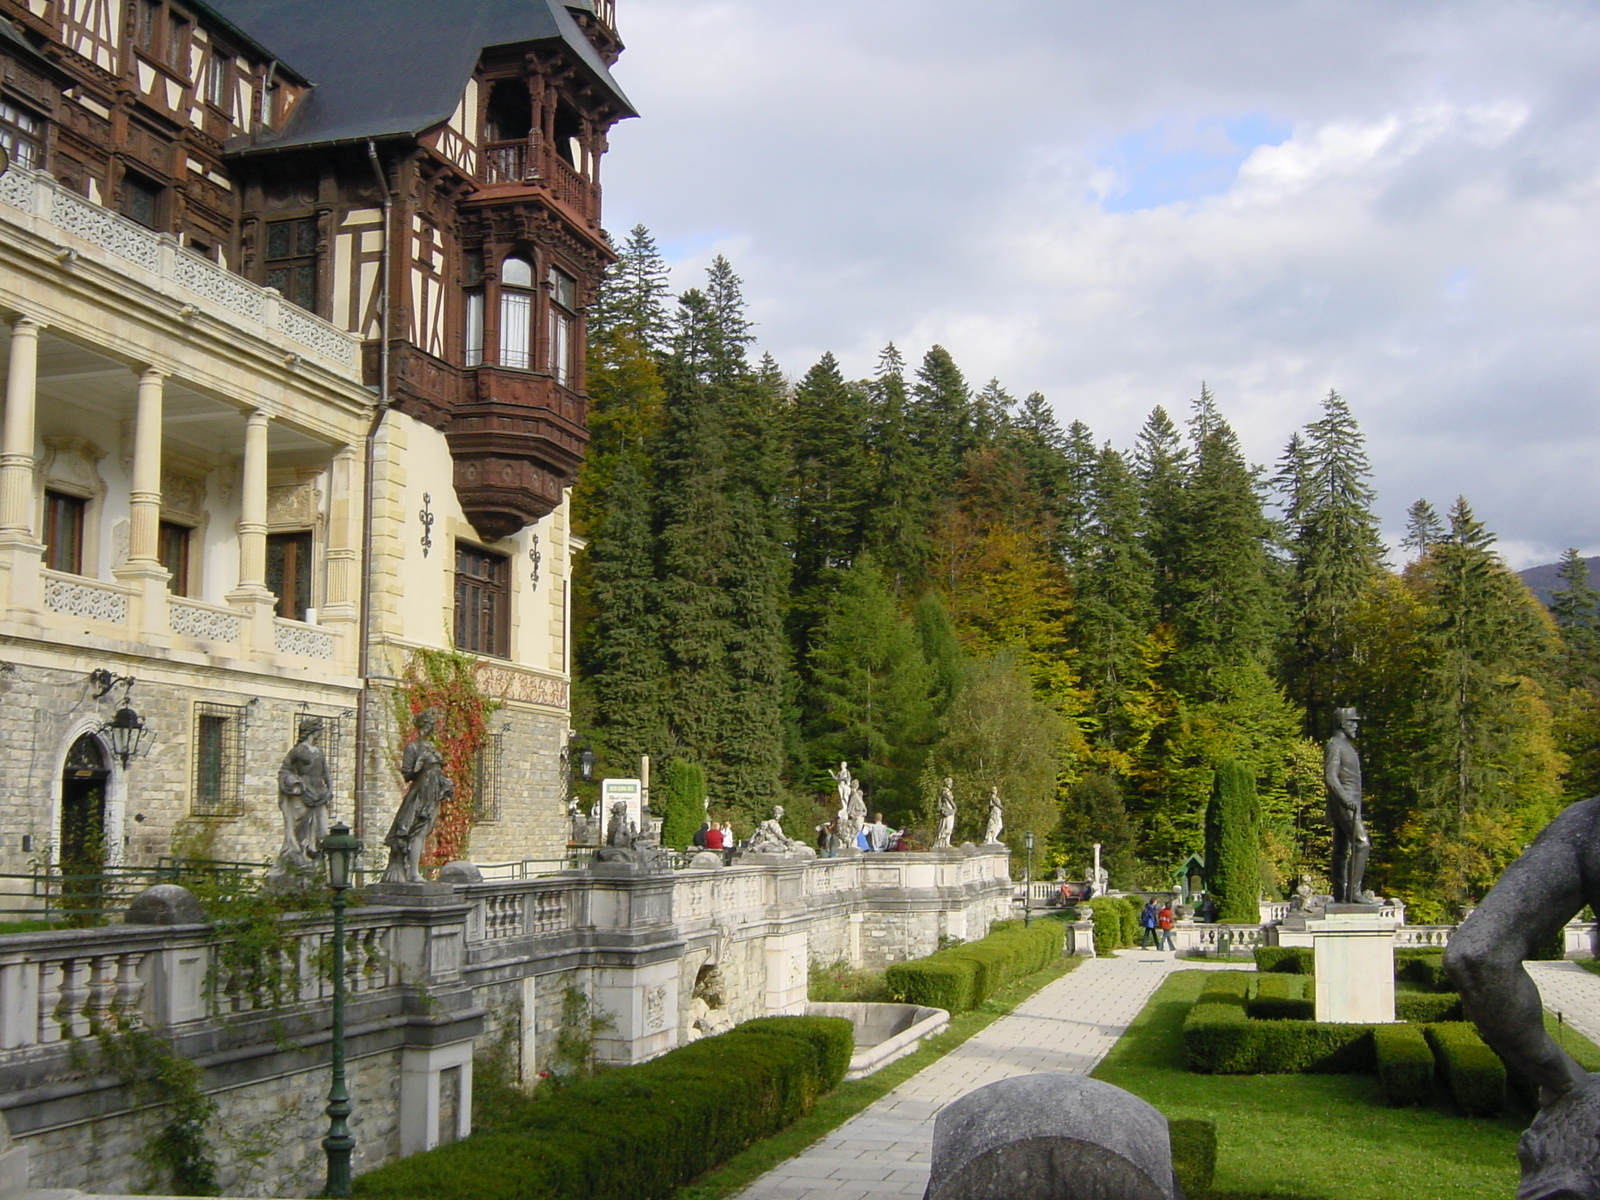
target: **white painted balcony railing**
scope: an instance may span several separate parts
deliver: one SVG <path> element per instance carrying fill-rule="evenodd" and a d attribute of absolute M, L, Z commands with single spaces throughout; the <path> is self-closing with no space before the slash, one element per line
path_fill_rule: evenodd
<path fill-rule="evenodd" d="M 244 616 L 237 610 L 180 597 L 171 597 L 169 601 L 169 616 L 171 629 L 175 633 L 208 641 L 226 643 L 239 643 L 244 635 Z"/>
<path fill-rule="evenodd" d="M 44 173 L 13 165 L 0 179 L 0 221 L 22 226 L 72 252 L 106 259 L 109 266 L 252 335 L 277 341 L 289 352 L 312 358 L 350 377 L 358 371 L 360 339 L 325 320 L 283 300 L 275 289 L 262 287 L 177 244 L 173 236 L 157 233 L 69 190 Z"/>
<path fill-rule="evenodd" d="M 335 636 L 334 631 L 303 622 L 276 617 L 274 624 L 275 649 L 280 653 L 331 661 L 335 656 Z"/>
<path fill-rule="evenodd" d="M 126 624 L 129 618 L 131 598 L 136 594 L 134 590 L 124 586 L 46 569 L 42 571 L 44 586 L 44 606 L 49 612 L 115 624 Z"/>

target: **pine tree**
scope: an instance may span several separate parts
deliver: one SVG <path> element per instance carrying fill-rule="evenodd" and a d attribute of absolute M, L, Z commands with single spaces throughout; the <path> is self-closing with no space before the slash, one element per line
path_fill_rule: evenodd
<path fill-rule="evenodd" d="M 973 400 L 964 376 L 946 349 L 936 345 L 927 352 L 917 373 L 910 413 L 910 430 L 932 484 L 941 491 L 955 481 L 961 470 L 966 454 L 978 445 Z"/>
<path fill-rule="evenodd" d="M 876 376 L 869 389 L 868 443 L 872 486 L 864 520 L 864 547 L 874 555 L 896 591 L 915 593 L 925 578 L 930 555 L 929 524 L 932 512 L 933 484 L 912 438 L 904 360 L 891 342 L 881 354 Z"/>
<path fill-rule="evenodd" d="M 1382 571 L 1384 554 L 1377 521 L 1370 508 L 1374 497 L 1362 436 L 1345 400 L 1331 390 L 1324 402 L 1324 417 L 1307 427 L 1305 443 L 1297 454 L 1292 442 L 1290 454 L 1296 457 L 1285 510 L 1290 526 L 1292 618 L 1286 668 L 1288 693 L 1307 710 L 1307 732 L 1315 736 L 1327 732 L 1331 709 L 1350 700 L 1352 643 L 1348 620 L 1366 590 L 1374 584 Z"/>
<path fill-rule="evenodd" d="M 1137 438 L 1133 461 L 1135 475 L 1140 481 L 1143 505 L 1142 538 L 1155 571 L 1157 612 L 1160 619 L 1171 622 L 1177 606 L 1176 579 L 1182 547 L 1184 515 L 1184 493 L 1191 466 L 1189 452 L 1165 409 L 1159 406 L 1148 417 Z"/>
<path fill-rule="evenodd" d="M 1100 457 L 1091 430 L 1081 421 L 1076 420 L 1067 428 L 1063 450 L 1062 487 L 1055 505 L 1056 534 L 1054 542 L 1071 567 L 1080 568 L 1085 560 L 1092 516 L 1094 483 Z"/>
<path fill-rule="evenodd" d="M 1206 862 L 1208 890 L 1216 906 L 1216 922 L 1258 924 L 1261 880 L 1260 816 L 1254 776 L 1241 762 L 1230 760 L 1216 766 L 1210 804 L 1206 814 Z"/>
<path fill-rule="evenodd" d="M 1449 533 L 1426 559 L 1420 581 L 1426 607 L 1422 634 L 1424 671 L 1417 694 L 1418 754 L 1412 768 L 1417 781 L 1417 808 L 1407 829 L 1415 875 L 1434 895 L 1459 903 L 1481 893 L 1551 814 L 1558 797 L 1561 761 L 1552 741 L 1550 713 L 1539 678 L 1551 652 L 1548 623 L 1524 585 L 1507 569 L 1493 548 L 1495 539 L 1461 497 L 1449 514 Z"/>
<path fill-rule="evenodd" d="M 1091 489 L 1091 519 L 1087 532 L 1082 566 L 1077 575 L 1075 617 L 1078 672 L 1090 695 L 1089 714 L 1098 730 L 1096 740 L 1117 751 L 1131 750 L 1134 733 L 1132 710 L 1148 676 L 1149 636 L 1155 621 L 1153 564 L 1140 536 L 1141 504 L 1139 484 L 1121 455 L 1108 445 L 1101 451 Z"/>
<path fill-rule="evenodd" d="M 1209 392 L 1203 389 L 1191 425 L 1194 441 L 1194 464 L 1182 491 L 1167 568 L 1172 621 L 1178 641 L 1172 661 L 1174 683 L 1183 694 L 1203 699 L 1220 698 L 1220 669 L 1242 660 L 1268 661 L 1284 613 L 1268 548 L 1273 531 L 1262 510 L 1255 474 L 1244 462 L 1235 433 L 1219 413 Z"/>
<path fill-rule="evenodd" d="M 1419 559 L 1429 550 L 1443 541 L 1445 534 L 1444 526 L 1431 504 L 1425 499 L 1417 499 L 1408 510 L 1407 531 L 1401 545 Z"/>
<path fill-rule="evenodd" d="M 790 419 L 793 466 L 788 500 L 793 510 L 795 586 L 800 597 L 831 580 L 831 572 L 848 566 L 860 549 L 865 515 L 873 491 L 867 449 L 867 399 L 856 386 L 846 383 L 832 354 L 826 354 L 807 373 L 795 389 Z"/>
<path fill-rule="evenodd" d="M 618 333 L 634 336 L 650 353 L 660 356 L 666 352 L 668 333 L 668 269 L 650 232 L 643 224 L 636 224 L 618 253 L 618 261 L 607 271 L 604 282 L 588 315 L 587 330 L 591 345 L 597 340 Z"/>
<path fill-rule="evenodd" d="M 1557 573 L 1562 585 L 1552 592 L 1550 608 L 1561 638 L 1559 672 L 1565 691 L 1557 710 L 1559 734 L 1562 747 L 1570 759 L 1566 791 L 1573 797 L 1587 797 L 1600 793 L 1600 593 L 1591 584 L 1588 563 L 1575 548 L 1564 553 Z"/>
<path fill-rule="evenodd" d="M 822 616 L 811 655 L 810 672 L 816 698 L 809 731 L 807 763 L 817 783 L 824 766 L 849 760 L 874 806 L 898 812 L 915 807 L 923 758 L 934 737 L 938 682 L 919 645 L 916 627 L 899 612 L 883 574 L 869 554 L 841 573 Z"/>
<path fill-rule="evenodd" d="M 1138 871 L 1136 832 L 1126 808 L 1118 781 L 1114 775 L 1104 772 L 1093 772 L 1076 781 L 1067 791 L 1062 807 L 1060 825 L 1051 838 L 1051 846 L 1061 858 L 1070 863 L 1092 862 L 1094 845 L 1102 846 L 1102 864 L 1115 884 L 1125 887 Z"/>

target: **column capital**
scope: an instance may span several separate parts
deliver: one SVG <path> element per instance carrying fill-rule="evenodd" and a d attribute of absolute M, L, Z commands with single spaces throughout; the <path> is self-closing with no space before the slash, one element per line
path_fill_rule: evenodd
<path fill-rule="evenodd" d="M 23 315 L 15 319 L 11 324 L 13 335 L 34 335 L 49 327 L 47 323 L 31 316 Z"/>
<path fill-rule="evenodd" d="M 135 367 L 135 372 L 139 377 L 141 382 L 160 382 L 171 377 L 171 372 L 156 366 Z"/>
<path fill-rule="evenodd" d="M 245 412 L 246 426 L 264 426 L 272 420 L 272 415 L 263 409 L 252 409 Z"/>

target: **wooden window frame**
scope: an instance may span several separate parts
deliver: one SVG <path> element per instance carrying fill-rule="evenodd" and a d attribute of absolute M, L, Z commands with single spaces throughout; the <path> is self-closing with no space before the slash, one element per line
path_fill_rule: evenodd
<path fill-rule="evenodd" d="M 455 645 L 458 650 L 487 657 L 507 659 L 511 657 L 511 560 L 509 556 L 458 540 L 455 547 L 454 600 L 453 628 Z M 463 569 L 476 563 L 483 571 Z M 486 601 L 490 611 L 484 611 Z"/>
<path fill-rule="evenodd" d="M 174 596 L 191 597 L 193 538 L 195 528 L 187 523 L 162 519 L 158 527 L 158 552 L 160 560 L 171 576 L 168 582 L 169 593 Z M 178 539 L 181 534 L 181 544 L 176 555 L 171 553 L 170 539 Z"/>
<path fill-rule="evenodd" d="M 42 529 L 46 549 L 44 565 L 49 569 L 75 575 L 83 575 L 89 500 L 83 496 L 48 488 L 44 491 L 44 517 Z M 74 516 L 68 523 L 68 533 L 64 543 L 61 534 L 61 517 L 69 512 Z"/>
<path fill-rule="evenodd" d="M 0 147 L 4 147 L 12 164 L 31 169 L 42 169 L 45 164 L 48 130 L 48 121 L 44 116 L 6 96 L 0 96 Z M 30 121 L 35 127 L 27 128 Z"/>
<path fill-rule="evenodd" d="M 275 593 L 275 612 L 278 617 L 291 620 L 305 621 L 310 610 L 316 607 L 316 577 L 318 557 L 315 534 L 311 528 L 276 530 L 267 534 L 267 553 L 269 588 L 272 571 L 273 544 L 304 546 L 306 562 L 301 564 L 296 553 L 295 561 L 285 563 L 283 591 Z M 304 605 L 297 603 L 298 585 L 304 580 Z"/>
<path fill-rule="evenodd" d="M 262 246 L 263 285 L 277 288 L 284 300 L 311 312 L 317 311 L 321 280 L 320 262 L 317 247 L 320 237 L 316 215 L 283 218 L 264 223 Z M 309 270 L 309 288 L 305 291 L 279 285 L 294 282 L 293 271 Z M 284 229 L 287 241 L 284 247 L 289 253 L 273 255 L 275 229 Z M 274 283 L 273 275 L 278 272 L 285 272 L 285 278 Z"/>

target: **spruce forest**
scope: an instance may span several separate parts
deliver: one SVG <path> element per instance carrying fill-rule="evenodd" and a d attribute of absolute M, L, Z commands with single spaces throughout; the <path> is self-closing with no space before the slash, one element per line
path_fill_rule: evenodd
<path fill-rule="evenodd" d="M 1115 887 L 1169 887 L 1178 864 L 1207 847 L 1206 812 L 1220 769 L 1240 765 L 1255 786 L 1262 895 L 1282 896 L 1307 872 L 1326 891 L 1329 854 L 1321 748 L 1337 705 L 1361 709 L 1367 821 L 1374 845 L 1366 886 L 1407 901 L 1414 924 L 1454 919 L 1564 804 L 1600 791 L 1600 599 L 1574 550 L 1548 613 L 1507 567 L 1466 499 L 1412 505 L 1402 562 L 1387 561 L 1361 430 L 1349 404 L 1335 392 L 1269 469 L 1247 463 L 1220 399 L 1209 393 L 1151 413 L 1131 447 L 1105 445 L 1082 420 L 1062 426 L 1041 394 L 1015 398 L 996 380 L 976 387 L 939 345 L 912 361 L 887 345 L 870 379 L 847 380 L 830 354 L 793 379 L 756 350 L 737 275 L 720 257 L 701 286 L 670 297 L 665 266 L 646 228 L 631 232 L 590 315 L 591 450 L 574 494 L 574 522 L 589 547 L 578 559 L 574 597 L 577 733 L 597 752 L 600 775 L 632 776 L 647 753 L 663 777 L 703 778 L 711 812 L 744 834 L 780 802 L 790 834 L 808 843 L 836 806 L 827 769 L 846 759 L 865 785 L 869 810 L 927 842 L 939 780 L 955 779 L 958 841 L 980 837 L 991 785 L 1005 798 L 1005 840 L 1019 850 L 1024 830 L 1038 838 L 1035 865 L 1081 879 L 1099 842 Z"/>

